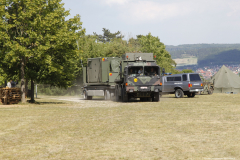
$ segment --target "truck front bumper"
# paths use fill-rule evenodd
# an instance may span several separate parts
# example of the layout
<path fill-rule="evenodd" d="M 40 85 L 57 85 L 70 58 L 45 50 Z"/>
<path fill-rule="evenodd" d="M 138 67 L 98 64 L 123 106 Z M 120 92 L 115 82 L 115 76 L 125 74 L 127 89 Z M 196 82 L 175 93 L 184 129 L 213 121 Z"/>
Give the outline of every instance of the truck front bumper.
<path fill-rule="evenodd" d="M 161 91 L 160 86 L 127 86 L 126 88 L 126 92 L 128 92 L 132 93 L 137 91 L 138 92 L 157 92 Z"/>

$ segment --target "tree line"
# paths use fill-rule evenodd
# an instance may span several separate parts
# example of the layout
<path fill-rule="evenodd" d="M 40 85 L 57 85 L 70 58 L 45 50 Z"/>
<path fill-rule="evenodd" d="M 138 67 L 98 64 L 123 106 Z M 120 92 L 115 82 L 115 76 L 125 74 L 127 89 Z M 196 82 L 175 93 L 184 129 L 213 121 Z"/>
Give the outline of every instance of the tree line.
<path fill-rule="evenodd" d="M 4 83 L 5 80 L 14 79 L 19 79 L 22 95 L 22 102 L 25 102 L 25 96 L 28 84 L 31 83 L 31 87 L 32 93 L 31 100 L 34 101 L 34 83 L 51 84 L 49 85 L 67 88 L 75 83 L 77 79 L 81 77 L 82 69 L 82 64 L 86 67 L 87 58 L 100 57 L 117 57 L 127 52 L 143 52 L 152 53 L 157 56 L 157 63 L 168 72 L 177 72 L 174 68 L 175 63 L 159 38 L 154 36 L 150 33 L 146 35 L 139 35 L 126 41 L 119 31 L 115 33 L 111 33 L 109 29 L 103 28 L 103 34 L 94 33 L 91 35 L 86 35 L 85 29 L 82 26 L 79 15 L 74 16 L 74 18 L 66 19 L 70 12 L 64 9 L 64 4 L 59 0 L 1 0 L 0 13 L 1 17 L 0 26 L 0 75 L 0 83 Z"/>
<path fill-rule="evenodd" d="M 198 58 L 198 60 L 203 62 L 203 61 L 207 60 L 211 57 L 214 56 L 218 57 L 217 55 L 224 53 L 235 52 L 234 50 L 240 50 L 240 44 L 186 44 L 184 45 L 173 46 L 169 45 L 166 46 L 166 50 L 170 53 L 173 59 L 179 58 L 183 58 L 187 56 L 194 56 Z"/>

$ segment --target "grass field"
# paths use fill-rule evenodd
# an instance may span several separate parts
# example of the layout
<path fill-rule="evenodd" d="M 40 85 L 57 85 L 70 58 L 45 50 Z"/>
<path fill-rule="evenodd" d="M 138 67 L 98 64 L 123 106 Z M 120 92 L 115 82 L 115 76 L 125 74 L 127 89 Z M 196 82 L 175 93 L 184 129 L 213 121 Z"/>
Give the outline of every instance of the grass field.
<path fill-rule="evenodd" d="M 162 97 L 160 102 L 139 102 L 123 103 L 99 100 L 86 101 L 75 98 L 75 101 L 69 101 L 72 97 L 40 97 L 35 104 L 21 104 L 8 106 L 0 105 L 0 159 L 240 159 L 240 94 L 214 94 L 212 95 L 198 95 L 194 98 L 187 98 L 177 99 L 170 95 L 166 95 Z"/>

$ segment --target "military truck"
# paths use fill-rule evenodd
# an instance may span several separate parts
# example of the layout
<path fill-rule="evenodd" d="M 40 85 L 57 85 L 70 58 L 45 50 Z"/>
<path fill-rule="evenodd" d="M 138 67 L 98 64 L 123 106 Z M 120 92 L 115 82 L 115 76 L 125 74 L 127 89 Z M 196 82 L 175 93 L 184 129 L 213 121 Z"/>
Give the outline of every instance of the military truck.
<path fill-rule="evenodd" d="M 156 102 L 160 100 L 159 95 L 161 83 L 160 81 L 161 77 L 160 72 L 160 67 L 156 63 L 153 56 L 153 53 L 127 53 L 120 57 L 107 57 L 89 58 L 87 61 L 87 66 L 83 68 L 83 91 L 84 99 L 91 100 L 93 96 L 104 96 L 106 100 L 113 98 L 117 101 L 121 101 L 126 102 L 131 98 L 140 98 L 140 100 L 151 100 Z"/>

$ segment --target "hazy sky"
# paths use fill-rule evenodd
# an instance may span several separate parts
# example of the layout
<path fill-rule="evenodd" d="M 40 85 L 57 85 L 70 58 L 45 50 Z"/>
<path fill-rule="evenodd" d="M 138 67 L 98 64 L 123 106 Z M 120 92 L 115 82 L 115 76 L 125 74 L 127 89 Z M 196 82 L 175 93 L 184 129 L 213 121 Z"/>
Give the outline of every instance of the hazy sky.
<path fill-rule="evenodd" d="M 97 34 L 102 34 L 102 28 L 106 28 L 113 32 L 121 31 L 121 33 L 125 36 L 125 40 L 140 34 L 145 35 L 150 32 L 154 36 L 158 36 L 162 42 L 166 45 L 192 44 L 203 43 L 240 43 L 240 0 L 62 0 L 64 4 L 65 9 L 70 10 L 71 18 L 77 14 L 81 15 L 81 20 L 85 29 L 87 34 L 93 34 L 93 32 L 97 32 Z"/>

